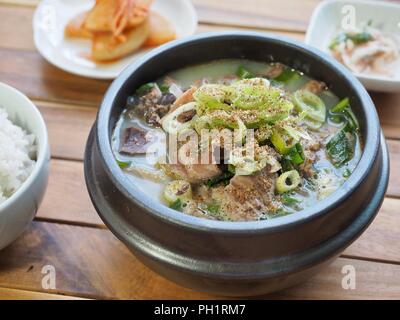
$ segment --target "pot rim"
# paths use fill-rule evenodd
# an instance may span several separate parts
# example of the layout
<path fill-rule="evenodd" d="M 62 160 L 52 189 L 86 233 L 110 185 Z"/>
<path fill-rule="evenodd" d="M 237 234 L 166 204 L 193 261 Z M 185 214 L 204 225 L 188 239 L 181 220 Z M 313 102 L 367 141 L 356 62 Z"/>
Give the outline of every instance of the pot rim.
<path fill-rule="evenodd" d="M 342 202 L 352 194 L 368 175 L 377 156 L 380 145 L 380 126 L 375 106 L 366 90 L 355 76 L 343 66 L 325 53 L 300 42 L 283 36 L 278 36 L 266 33 L 247 31 L 229 31 L 227 32 L 213 32 L 189 37 L 185 39 L 172 41 L 148 53 L 128 66 L 110 86 L 103 99 L 97 117 L 95 129 L 96 142 L 99 148 L 100 159 L 107 174 L 116 187 L 131 201 L 148 213 L 168 223 L 199 230 L 206 230 L 216 232 L 233 232 L 237 233 L 274 232 L 292 227 L 323 215 Z M 109 128 L 110 115 L 113 108 L 113 103 L 127 79 L 145 63 L 149 63 L 160 55 L 172 52 L 176 48 L 203 42 L 216 41 L 226 39 L 244 40 L 249 38 L 275 43 L 305 52 L 314 59 L 328 65 L 332 69 L 346 78 L 349 86 L 353 88 L 361 102 L 366 120 L 367 133 L 363 138 L 365 142 L 363 151 L 359 162 L 350 177 L 342 186 L 329 196 L 312 206 L 290 215 L 279 217 L 273 219 L 260 221 L 241 221 L 237 222 L 225 221 L 217 221 L 196 217 L 179 212 L 169 208 L 160 202 L 156 202 L 149 196 L 133 185 L 115 161 L 112 149 Z"/>

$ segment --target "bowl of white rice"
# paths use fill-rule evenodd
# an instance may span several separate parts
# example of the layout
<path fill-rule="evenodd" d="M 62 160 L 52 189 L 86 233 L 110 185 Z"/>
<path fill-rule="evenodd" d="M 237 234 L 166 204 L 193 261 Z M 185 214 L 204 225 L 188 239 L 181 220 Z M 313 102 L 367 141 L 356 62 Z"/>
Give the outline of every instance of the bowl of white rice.
<path fill-rule="evenodd" d="M 25 229 L 34 217 L 44 195 L 48 180 L 50 159 L 50 153 L 46 126 L 40 113 L 33 103 L 24 95 L 17 90 L 5 84 L 0 82 L 0 249 L 4 248 L 16 239 Z"/>

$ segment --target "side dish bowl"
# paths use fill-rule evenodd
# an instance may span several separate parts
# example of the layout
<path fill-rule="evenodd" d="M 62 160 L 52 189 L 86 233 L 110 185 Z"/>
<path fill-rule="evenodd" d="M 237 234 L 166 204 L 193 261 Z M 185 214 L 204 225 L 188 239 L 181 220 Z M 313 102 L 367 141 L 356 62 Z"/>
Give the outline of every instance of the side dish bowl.
<path fill-rule="evenodd" d="M 399 34 L 400 28 L 400 5 L 398 4 L 385 1 L 347 0 L 332 0 L 322 2 L 318 5 L 313 14 L 307 32 L 305 42 L 310 45 L 328 53 L 329 51 L 329 45 L 338 29 L 340 29 L 340 22 L 345 21 L 354 14 L 354 18 L 357 25 L 363 22 L 370 21 L 382 31 L 386 34 L 393 35 Z M 386 92 L 400 92 L 400 71 L 399 69 L 396 77 L 390 77 L 383 75 L 356 74 L 357 77 L 367 89 L 372 90 Z"/>
<path fill-rule="evenodd" d="M 389 172 L 388 154 L 373 102 L 360 82 L 344 67 L 322 52 L 290 39 L 256 32 L 227 32 L 205 34 L 174 42 L 153 51 L 131 65 L 113 82 L 105 96 L 99 111 L 97 120 L 88 139 L 85 158 L 85 173 L 87 186 L 92 200 L 100 216 L 113 233 L 132 250 L 135 255 L 156 272 L 184 286 L 216 294 L 235 296 L 248 296 L 265 294 L 294 285 L 310 277 L 335 258 L 367 228 L 380 208 L 387 187 Z M 239 222 L 212 221 L 182 214 L 154 201 L 131 182 L 115 161 L 111 146 L 112 131 L 129 95 L 142 84 L 152 81 L 169 72 L 186 66 L 225 58 L 243 58 L 260 61 L 281 62 L 326 83 L 335 94 L 348 97 L 359 120 L 364 146 L 360 162 L 348 180 L 330 196 L 311 207 L 297 213 L 265 221 Z"/>
<path fill-rule="evenodd" d="M 46 125 L 40 113 L 34 104 L 24 95 L 17 90 L 3 83 L 0 83 L 0 107 L 5 109 L 9 116 L 9 118 L 15 125 L 19 126 L 28 133 L 35 135 L 35 143 L 37 148 L 36 157 L 36 163 L 33 170 L 27 179 L 18 190 L 2 203 L 0 205 L 0 249 L 4 248 L 16 239 L 25 229 L 35 216 L 41 201 L 44 195 L 48 180 L 50 159 L 50 153 Z"/>

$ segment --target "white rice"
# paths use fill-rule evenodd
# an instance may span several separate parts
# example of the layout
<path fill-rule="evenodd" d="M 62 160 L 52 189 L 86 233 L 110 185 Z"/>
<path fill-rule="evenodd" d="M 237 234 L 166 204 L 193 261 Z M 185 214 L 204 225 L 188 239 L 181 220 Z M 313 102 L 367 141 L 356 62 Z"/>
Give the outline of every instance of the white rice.
<path fill-rule="evenodd" d="M 14 124 L 8 119 L 8 115 L 6 111 L 0 107 L 0 204 L 12 195 L 19 188 L 32 172 L 35 165 L 34 159 L 36 154 L 35 136 L 32 134 L 28 134 L 22 129 Z"/>

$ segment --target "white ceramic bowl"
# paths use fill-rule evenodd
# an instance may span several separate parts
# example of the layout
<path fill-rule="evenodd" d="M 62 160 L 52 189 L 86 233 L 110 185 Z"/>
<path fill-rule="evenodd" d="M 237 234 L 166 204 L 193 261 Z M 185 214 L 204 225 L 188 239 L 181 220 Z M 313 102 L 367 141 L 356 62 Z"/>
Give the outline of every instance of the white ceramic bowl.
<path fill-rule="evenodd" d="M 0 106 L 6 110 L 9 115 L 10 120 L 27 131 L 35 135 L 38 148 L 36 164 L 32 173 L 17 191 L 9 198 L 4 202 L 0 204 L 0 249 L 4 248 L 16 239 L 25 229 L 34 217 L 44 195 L 48 180 L 50 160 L 50 154 L 47 130 L 43 119 L 40 113 L 33 103 L 24 95 L 17 90 L 5 84 L 0 82 Z"/>
<path fill-rule="evenodd" d="M 307 32 L 305 42 L 310 45 L 328 53 L 329 55 L 329 44 L 340 26 L 340 23 L 348 11 L 349 6 L 354 7 L 356 25 L 371 20 L 374 26 L 378 26 L 386 34 L 400 35 L 400 6 L 399 4 L 382 1 L 348 0 L 331 0 L 324 1 L 318 5 L 313 14 Z M 399 74 L 394 78 L 382 76 L 375 76 L 360 74 L 355 74 L 367 89 L 385 92 L 400 92 L 400 69 Z"/>

